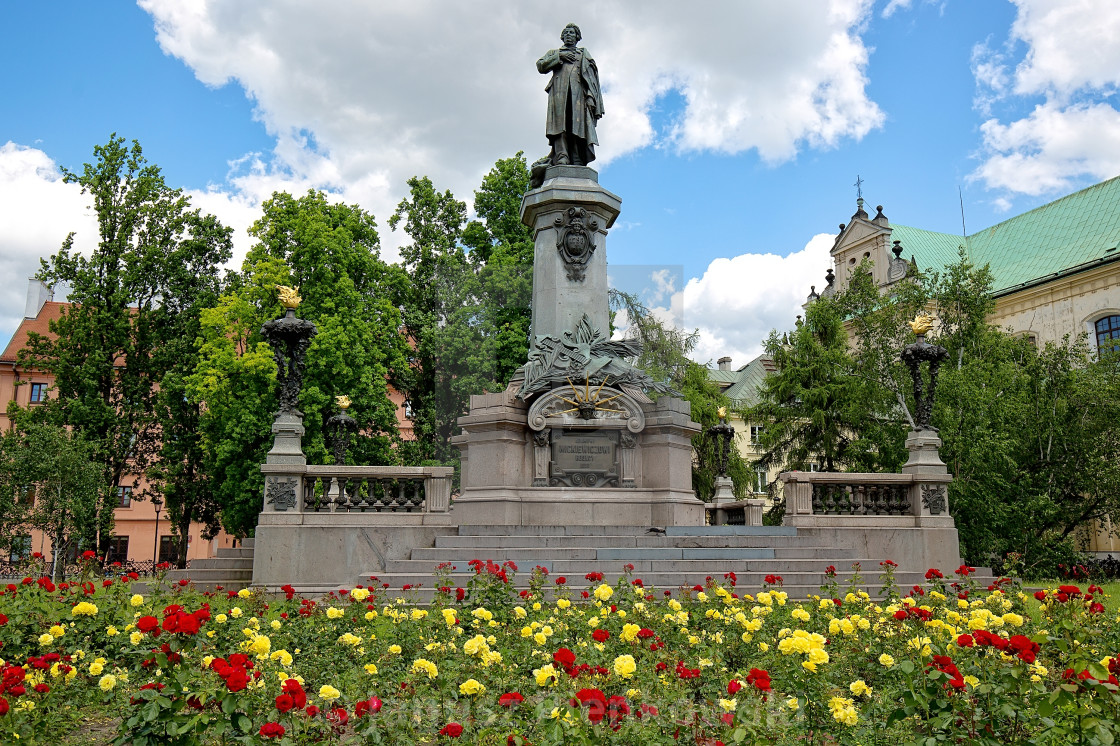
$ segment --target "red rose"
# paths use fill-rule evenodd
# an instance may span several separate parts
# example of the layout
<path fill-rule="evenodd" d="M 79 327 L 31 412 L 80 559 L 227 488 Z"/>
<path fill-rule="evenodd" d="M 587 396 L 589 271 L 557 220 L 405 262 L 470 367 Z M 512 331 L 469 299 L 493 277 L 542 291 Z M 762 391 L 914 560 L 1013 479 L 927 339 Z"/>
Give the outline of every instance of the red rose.
<path fill-rule="evenodd" d="M 158 634 L 159 622 L 157 618 L 149 615 L 150 616 L 142 616 L 137 622 L 137 627 L 141 632 Z"/>
<path fill-rule="evenodd" d="M 285 728 L 278 723 L 269 722 L 262 725 L 259 732 L 262 737 L 267 738 L 282 738 L 285 733 Z"/>
<path fill-rule="evenodd" d="M 502 695 L 498 701 L 500 706 L 507 707 L 512 707 L 524 701 L 524 697 L 520 694 L 516 692 L 510 692 Z"/>
<path fill-rule="evenodd" d="M 456 587 L 456 601 L 460 602 L 464 600 L 466 593 L 465 589 L 461 587 Z"/>
<path fill-rule="evenodd" d="M 382 709 L 382 702 L 378 697 L 374 696 L 367 700 L 358 701 L 355 706 L 355 717 L 357 718 L 369 714 L 376 714 Z"/>
<path fill-rule="evenodd" d="M 555 584 L 558 585 L 562 585 L 566 584 L 566 577 L 562 576 L 560 576 L 555 579 Z"/>
<path fill-rule="evenodd" d="M 736 679 L 732 679 L 729 683 L 727 689 L 729 695 L 733 695 L 737 692 L 742 688 L 742 684 Z"/>
<path fill-rule="evenodd" d="M 7 616 L 2 613 L 0 613 L 0 626 L 6 625 L 7 624 L 9 620 Z"/>
<path fill-rule="evenodd" d="M 10 706 L 7 700 L 2 696 L 0 696 L 0 716 L 4 716 L 9 712 Z"/>
<path fill-rule="evenodd" d="M 934 568 L 927 569 L 925 576 L 926 580 L 940 579 L 944 577 L 942 573 L 938 570 Z"/>
<path fill-rule="evenodd" d="M 34 691 L 40 694 L 44 694 L 49 693 L 50 689 L 49 685 L 43 683 L 39 683 L 34 686 Z"/>
<path fill-rule="evenodd" d="M 249 682 L 249 677 L 244 669 L 237 667 L 233 667 L 231 672 L 226 678 L 226 683 L 227 687 L 230 692 L 238 692 L 245 689 Z"/>
<path fill-rule="evenodd" d="M 575 654 L 570 649 L 564 648 L 560 648 L 553 655 L 554 662 L 566 669 L 572 666 L 575 661 Z"/>
<path fill-rule="evenodd" d="M 597 629 L 591 634 L 594 640 L 601 643 L 606 641 L 610 638 L 610 633 L 606 630 L 601 629 Z"/>
<path fill-rule="evenodd" d="M 974 641 L 973 637 L 967 634 L 963 634 L 958 636 L 956 642 L 958 646 L 963 647 L 974 647 Z"/>
<path fill-rule="evenodd" d="M 457 722 L 451 722 L 444 726 L 439 732 L 440 735 L 445 735 L 454 738 L 461 736 L 464 728 Z"/>
<path fill-rule="evenodd" d="M 294 706 L 294 699 L 290 694 L 282 693 L 275 698 L 275 705 L 277 710 L 283 713 L 290 711 Z"/>

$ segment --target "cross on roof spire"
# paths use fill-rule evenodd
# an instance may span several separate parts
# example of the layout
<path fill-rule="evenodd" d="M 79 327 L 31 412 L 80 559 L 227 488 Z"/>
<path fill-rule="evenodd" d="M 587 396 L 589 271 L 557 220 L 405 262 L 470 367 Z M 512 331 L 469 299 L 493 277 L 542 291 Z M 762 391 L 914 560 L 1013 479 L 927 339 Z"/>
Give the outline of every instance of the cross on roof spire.
<path fill-rule="evenodd" d="M 857 179 L 854 185 L 857 189 L 857 199 L 862 200 L 862 191 L 861 187 L 864 182 L 857 173 Z"/>

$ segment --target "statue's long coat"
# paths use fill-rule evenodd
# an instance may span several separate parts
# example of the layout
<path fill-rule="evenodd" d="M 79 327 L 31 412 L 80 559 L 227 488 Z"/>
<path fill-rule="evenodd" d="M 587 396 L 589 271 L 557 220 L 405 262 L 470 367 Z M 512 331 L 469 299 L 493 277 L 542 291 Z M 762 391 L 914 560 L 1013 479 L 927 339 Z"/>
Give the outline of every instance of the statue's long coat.
<path fill-rule="evenodd" d="M 537 61 L 537 68 L 542 74 L 551 70 L 553 74 L 545 89 L 549 96 L 545 134 L 551 138 L 567 132 L 591 145 L 598 144 L 595 122 L 604 112 L 603 103 L 596 64 L 584 48 L 577 48 L 581 59 L 577 62 L 565 63 L 560 60 L 560 49 L 550 50 Z M 592 113 L 585 104 L 589 95 L 595 103 L 596 112 Z M 571 114 L 571 128 L 569 133 L 567 122 L 569 107 Z"/>

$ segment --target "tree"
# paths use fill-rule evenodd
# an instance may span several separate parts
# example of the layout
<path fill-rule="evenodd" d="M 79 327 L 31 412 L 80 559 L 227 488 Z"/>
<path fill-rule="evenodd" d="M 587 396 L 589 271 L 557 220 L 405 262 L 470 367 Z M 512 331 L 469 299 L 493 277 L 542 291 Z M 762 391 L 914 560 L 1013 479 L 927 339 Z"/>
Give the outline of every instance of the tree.
<path fill-rule="evenodd" d="M 92 445 L 103 476 L 94 512 L 97 517 L 80 538 L 82 545 L 106 550 L 112 526 L 116 488 L 126 474 L 140 473 L 161 459 L 161 428 L 175 428 L 172 409 L 157 407 L 158 391 L 165 374 L 183 360 L 199 303 L 216 287 L 219 264 L 231 255 L 230 232 L 211 217 L 192 209 L 180 190 L 168 188 L 157 166 L 146 163 L 138 142 L 129 147 L 114 134 L 106 145 L 94 147 L 95 163 L 85 164 L 81 173 L 64 171 L 64 181 L 78 184 L 92 199 L 99 226 L 99 242 L 88 258 L 74 252 L 72 233 L 58 253 L 42 263 L 39 280 L 69 286 L 69 304 L 50 326 L 50 335 L 30 335 L 27 347 L 20 353 L 20 363 L 53 374 L 58 396 L 25 415 L 70 428 Z M 179 505 L 189 523 L 193 503 Z"/>
<path fill-rule="evenodd" d="M 835 299 L 823 297 L 806 307 L 805 320 L 791 332 L 780 336 L 774 330 L 766 342 L 766 352 L 774 361 L 776 372 L 765 379 L 758 404 L 745 413 L 745 419 L 766 424 L 759 436 L 762 453 L 755 465 L 764 469 L 807 470 L 810 463 L 817 463 L 826 472 L 852 468 L 867 469 L 878 467 L 886 433 L 878 418 L 885 406 L 882 390 L 857 373 L 856 361 L 849 350 L 844 324 L 843 305 Z"/>
<path fill-rule="evenodd" d="M 241 273 L 233 278 L 216 305 L 202 312 L 202 355 L 198 365 L 186 381 L 191 400 L 206 407 L 201 419 L 203 448 L 221 501 L 222 523 L 232 532 L 244 536 L 253 529 L 262 504 L 263 479 L 258 469 L 271 442 L 271 423 L 277 409 L 276 372 L 270 348 L 259 335 L 263 323 L 281 314 L 275 290 L 277 284 L 298 285 L 302 299 L 297 313 L 316 323 L 319 331 L 308 350 L 300 406 L 305 422 L 304 450 L 311 463 L 329 463 L 325 424 L 335 412 L 334 396 L 349 395 L 360 431 L 349 454 L 352 464 L 389 464 L 397 461 L 397 409 L 389 397 L 388 382 L 393 372 L 405 368 L 407 351 L 399 312 L 390 299 L 403 281 L 400 270 L 380 260 L 380 242 L 373 216 L 356 205 L 330 203 L 323 193 L 312 191 L 298 199 L 278 192 L 262 206 L 263 214 L 249 232 L 258 241 L 248 254 Z"/>
<path fill-rule="evenodd" d="M 457 429 L 456 421 L 466 411 L 470 395 L 504 388 L 515 370 L 527 360 L 533 251 L 532 232 L 520 222 L 520 202 L 530 176 L 521 152 L 511 158 L 498 161 L 475 193 L 475 204 L 480 220 L 466 224 L 466 206 L 447 191 L 439 192 L 428 177 L 409 179 L 410 195 L 399 204 L 389 223 L 392 228 L 402 227 L 413 242 L 402 249 L 402 265 L 408 275 L 398 297 L 412 351 L 412 363 L 398 378 L 411 409 L 416 440 L 406 445 L 410 460 L 433 463 L 458 463 L 458 452 L 450 442 Z"/>
<path fill-rule="evenodd" d="M 101 485 L 103 466 L 96 461 L 96 447 L 56 424 L 26 423 L 0 437 L 0 547 L 11 550 L 14 538 L 27 528 L 39 529 L 52 539 L 52 576 L 59 577 L 63 570 L 67 553 L 98 527 L 98 497 L 102 490 Z"/>
<path fill-rule="evenodd" d="M 691 438 L 695 459 L 692 472 L 693 489 L 701 500 L 711 500 L 717 476 L 717 442 L 707 431 L 719 421 L 718 411 L 720 407 L 729 407 L 731 402 L 710 379 L 707 368 L 688 357 L 699 341 L 699 331 L 686 332 L 662 321 L 633 295 L 613 288 L 609 294 L 613 321 L 623 311 L 625 315 L 625 335 L 641 342 L 642 352 L 634 364 L 648 373 L 655 380 L 667 380 L 691 406 L 691 418 L 701 426 L 701 431 Z M 736 448 L 730 448 L 728 474 L 732 481 L 737 498 L 744 498 L 753 483 L 754 474 Z"/>

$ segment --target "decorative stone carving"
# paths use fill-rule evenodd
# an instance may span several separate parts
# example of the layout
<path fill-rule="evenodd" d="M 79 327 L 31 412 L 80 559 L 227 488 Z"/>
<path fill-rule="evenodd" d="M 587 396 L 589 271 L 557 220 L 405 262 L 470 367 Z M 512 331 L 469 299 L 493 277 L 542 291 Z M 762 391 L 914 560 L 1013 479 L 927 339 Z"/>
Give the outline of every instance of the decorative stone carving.
<path fill-rule="evenodd" d="M 295 510 L 297 505 L 297 487 L 299 480 L 294 477 L 283 477 L 271 476 L 266 479 L 265 502 L 273 505 L 277 511 Z"/>
<path fill-rule="evenodd" d="M 635 448 L 637 444 L 637 439 L 631 432 L 625 430 L 620 433 L 620 440 L 619 444 L 620 448 L 621 484 L 622 488 L 636 488 L 635 471 Z"/>
<path fill-rule="evenodd" d="M 532 434 L 534 445 L 534 478 L 531 486 L 538 487 L 549 486 L 549 465 L 551 453 L 550 444 L 550 430 L 545 429 Z"/>
<path fill-rule="evenodd" d="M 528 361 L 517 370 L 522 381 L 517 397 L 526 401 L 535 393 L 561 385 L 586 382 L 596 387 L 607 382 L 639 392 L 654 392 L 680 395 L 665 382 L 656 382 L 648 374 L 632 365 L 629 360 L 641 354 L 641 344 L 634 339 L 612 340 L 599 329 L 593 326 L 589 317 L 585 314 L 575 329 L 563 332 L 561 336 L 537 336 L 529 353 Z"/>
<path fill-rule="evenodd" d="M 921 485 L 921 497 L 923 505 L 928 509 L 931 515 L 939 515 L 947 511 L 947 491 L 944 485 Z"/>
<path fill-rule="evenodd" d="M 567 221 L 561 215 L 554 220 L 557 236 L 557 248 L 564 262 L 568 280 L 580 282 L 584 280 L 586 267 L 596 248 L 594 238 L 598 228 L 598 221 L 593 217 L 588 218 L 588 213 L 584 208 L 570 207 L 567 211 Z"/>
<path fill-rule="evenodd" d="M 604 428 L 625 429 L 632 433 L 641 432 L 645 426 L 645 414 L 640 405 L 631 396 L 620 390 L 601 383 L 597 386 L 585 381 L 583 385 L 573 384 L 555 389 L 539 397 L 530 408 L 527 416 L 529 427 L 536 432 L 547 428 Z"/>

